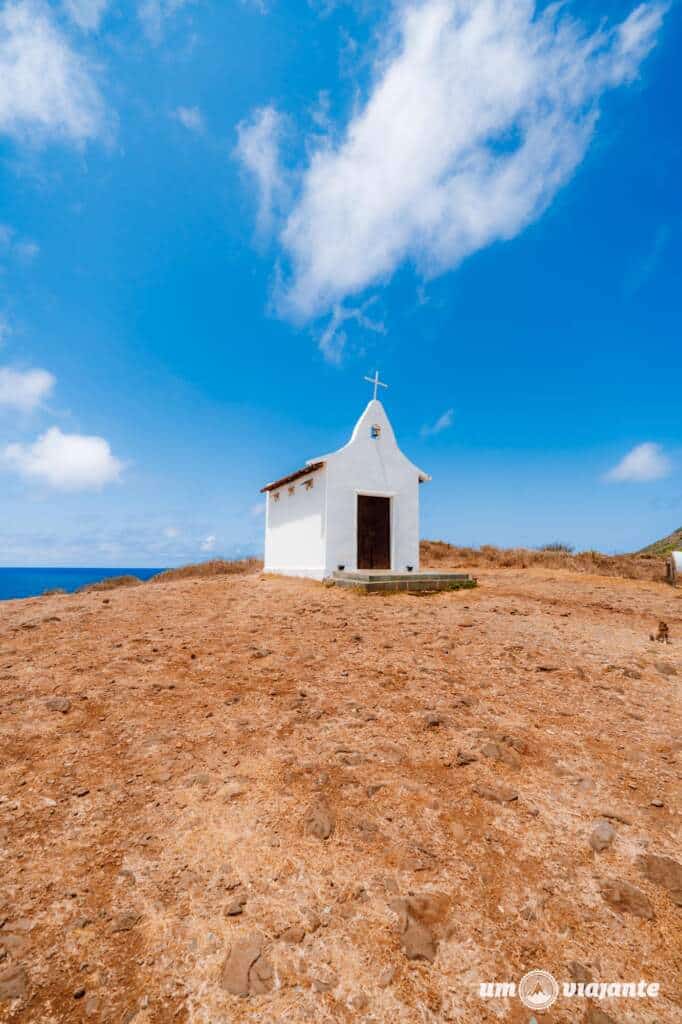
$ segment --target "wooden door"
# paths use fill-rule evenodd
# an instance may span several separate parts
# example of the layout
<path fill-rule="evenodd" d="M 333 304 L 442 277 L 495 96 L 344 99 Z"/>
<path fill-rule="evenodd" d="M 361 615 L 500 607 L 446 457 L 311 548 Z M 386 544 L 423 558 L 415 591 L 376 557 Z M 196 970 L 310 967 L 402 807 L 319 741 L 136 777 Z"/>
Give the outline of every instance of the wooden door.
<path fill-rule="evenodd" d="M 390 521 L 390 498 L 362 495 L 358 495 L 357 514 L 357 569 L 391 569 Z"/>

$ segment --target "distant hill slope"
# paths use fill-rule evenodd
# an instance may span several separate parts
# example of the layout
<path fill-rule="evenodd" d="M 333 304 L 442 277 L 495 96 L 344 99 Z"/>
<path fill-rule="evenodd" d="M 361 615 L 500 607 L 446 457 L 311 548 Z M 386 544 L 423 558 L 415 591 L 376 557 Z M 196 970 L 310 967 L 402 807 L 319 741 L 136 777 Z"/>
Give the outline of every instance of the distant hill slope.
<path fill-rule="evenodd" d="M 670 554 L 674 550 L 682 550 L 682 527 L 679 527 L 669 535 L 655 542 L 641 550 L 638 554 L 660 557 L 664 557 Z"/>

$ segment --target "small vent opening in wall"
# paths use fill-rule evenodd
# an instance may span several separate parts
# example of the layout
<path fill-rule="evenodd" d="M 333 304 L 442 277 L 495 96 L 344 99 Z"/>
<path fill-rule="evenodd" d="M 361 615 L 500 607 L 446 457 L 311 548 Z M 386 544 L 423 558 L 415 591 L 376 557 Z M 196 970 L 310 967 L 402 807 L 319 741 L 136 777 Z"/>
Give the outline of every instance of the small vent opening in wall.
<path fill-rule="evenodd" d="M 376 424 L 371 426 L 371 437 L 374 439 L 378 439 L 381 434 L 381 426 Z"/>

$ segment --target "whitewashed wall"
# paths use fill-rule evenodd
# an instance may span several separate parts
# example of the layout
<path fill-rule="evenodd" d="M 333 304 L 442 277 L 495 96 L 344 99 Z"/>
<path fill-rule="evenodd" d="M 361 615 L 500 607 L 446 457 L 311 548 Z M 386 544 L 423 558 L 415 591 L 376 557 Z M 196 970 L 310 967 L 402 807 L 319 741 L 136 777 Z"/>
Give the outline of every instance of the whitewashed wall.
<path fill-rule="evenodd" d="M 357 494 L 371 494 L 391 498 L 391 569 L 403 572 L 407 565 L 419 568 L 419 470 L 399 449 L 390 423 L 381 402 L 372 400 L 357 423 L 348 445 L 326 458 L 327 482 L 326 576 L 335 570 L 340 563 L 350 570 L 357 568 Z M 380 436 L 375 440 L 371 435 L 372 425 L 380 426 Z"/>
<path fill-rule="evenodd" d="M 272 490 L 267 492 L 264 571 L 291 575 L 301 575 L 321 579 L 325 576 L 325 510 L 326 468 L 322 467 L 308 477 L 303 477 L 293 482 L 294 493 L 289 495 L 289 484 L 278 488 L 279 500 L 275 502 Z M 307 490 L 304 484 L 307 479 L 313 480 L 313 489 Z"/>

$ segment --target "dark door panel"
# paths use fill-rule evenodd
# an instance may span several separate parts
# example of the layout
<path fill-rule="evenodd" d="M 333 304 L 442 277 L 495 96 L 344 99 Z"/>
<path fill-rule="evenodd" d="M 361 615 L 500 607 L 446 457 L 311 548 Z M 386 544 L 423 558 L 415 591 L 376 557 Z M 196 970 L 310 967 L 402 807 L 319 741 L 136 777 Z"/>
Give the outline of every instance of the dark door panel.
<path fill-rule="evenodd" d="M 362 495 L 358 495 L 357 516 L 357 569 L 390 569 L 390 498 Z"/>

